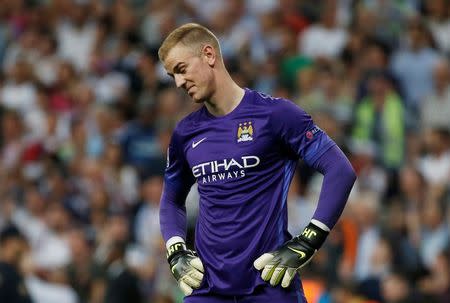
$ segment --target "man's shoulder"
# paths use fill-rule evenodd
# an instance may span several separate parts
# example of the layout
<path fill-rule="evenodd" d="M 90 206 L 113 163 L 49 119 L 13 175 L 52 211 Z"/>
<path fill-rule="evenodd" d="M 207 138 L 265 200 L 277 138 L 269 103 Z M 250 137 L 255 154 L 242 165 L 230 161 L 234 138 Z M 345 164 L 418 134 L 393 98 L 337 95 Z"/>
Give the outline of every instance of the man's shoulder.
<path fill-rule="evenodd" d="M 302 121 L 310 121 L 311 117 L 299 106 L 295 103 L 289 99 L 281 97 L 275 97 L 261 92 L 253 91 L 254 97 L 251 105 L 252 107 L 252 111 L 262 113 L 270 119 L 271 123 L 280 124 L 278 123 L 285 124 L 298 123 Z"/>
<path fill-rule="evenodd" d="M 289 99 L 284 98 L 280 97 L 276 97 L 257 91 L 253 91 L 254 96 L 253 100 L 253 105 L 258 106 L 258 105 L 262 106 L 267 110 L 268 114 L 276 114 L 274 115 L 282 114 L 280 115 L 286 114 L 289 112 L 303 110 L 299 106 Z"/>
<path fill-rule="evenodd" d="M 292 103 L 293 102 L 289 100 L 284 98 L 278 97 L 273 96 L 262 92 L 251 90 L 251 94 L 253 95 L 253 98 L 251 98 L 252 102 L 251 102 L 253 106 L 261 106 L 265 107 L 269 110 L 275 110 L 280 107 L 283 107 L 290 103 Z"/>
<path fill-rule="evenodd" d="M 252 99 L 257 102 L 268 103 L 273 103 L 283 98 L 276 97 L 266 93 L 255 90 L 247 89 L 252 97 L 251 99 Z"/>

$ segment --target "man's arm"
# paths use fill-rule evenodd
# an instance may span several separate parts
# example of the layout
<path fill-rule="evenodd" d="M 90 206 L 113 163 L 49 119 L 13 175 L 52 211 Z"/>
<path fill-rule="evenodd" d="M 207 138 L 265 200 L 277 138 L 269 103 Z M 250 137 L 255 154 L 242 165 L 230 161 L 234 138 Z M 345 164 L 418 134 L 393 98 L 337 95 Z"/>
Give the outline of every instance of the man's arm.
<path fill-rule="evenodd" d="M 186 213 L 185 200 L 190 189 L 195 180 L 189 169 L 189 167 L 182 152 L 182 144 L 175 130 L 168 149 L 167 162 L 167 167 L 165 172 L 164 185 L 160 203 L 160 228 L 167 247 L 167 258 L 172 273 L 178 282 L 181 289 L 186 295 L 191 294 L 194 289 L 199 287 L 202 280 L 204 271 L 203 266 L 200 260 L 194 252 L 187 249 L 185 244 L 186 232 Z"/>
<path fill-rule="evenodd" d="M 342 212 L 351 189 L 356 179 L 356 175 L 348 159 L 332 139 L 314 123 L 310 115 L 289 100 L 279 99 L 273 106 L 274 109 L 271 118 L 271 127 L 274 132 L 274 136 L 279 139 L 285 148 L 287 150 L 301 158 L 310 166 L 324 175 L 324 178 L 317 208 L 313 217 L 314 222 L 321 228 L 328 231 L 334 226 Z"/>
<path fill-rule="evenodd" d="M 315 168 L 325 175 L 317 208 L 312 220 L 302 233 L 284 244 L 281 248 L 273 252 L 264 254 L 254 262 L 254 266 L 259 270 L 263 270 L 261 275 L 263 280 L 268 281 L 274 286 L 281 282 L 282 287 L 288 287 L 298 270 L 307 264 L 312 258 L 315 253 L 323 244 L 329 232 L 333 227 L 337 221 L 343 210 L 356 177 L 353 169 L 346 157 L 337 146 L 333 146 L 322 155 L 316 162 Z"/>
<path fill-rule="evenodd" d="M 272 119 L 272 123 L 275 134 L 286 148 L 299 156 L 308 164 L 324 175 L 320 198 L 314 215 L 311 221 L 301 234 L 286 242 L 277 250 L 264 254 L 254 261 L 255 268 L 262 271 L 261 278 L 275 286 L 281 282 L 282 287 L 288 287 L 298 270 L 309 262 L 315 253 L 322 245 L 343 211 L 351 189 L 356 179 L 355 173 L 347 158 L 331 139 L 319 128 L 313 122 L 309 115 L 289 101 L 281 100 L 276 106 Z"/>
<path fill-rule="evenodd" d="M 194 289 L 199 288 L 203 277 L 204 269 L 201 261 L 198 257 L 195 252 L 187 249 L 185 244 L 186 230 L 186 215 L 185 200 L 188 193 L 184 194 L 184 191 L 176 192 L 171 192 L 168 188 L 166 181 L 161 199 L 160 214 L 160 218 L 161 230 L 166 241 L 167 255 L 167 259 L 172 273 L 179 285 L 185 295 L 190 295 Z"/>
<path fill-rule="evenodd" d="M 177 237 L 182 239 L 186 239 L 186 212 L 185 201 L 188 193 L 195 180 L 190 170 L 187 162 L 183 153 L 183 148 L 182 141 L 175 128 L 167 152 L 167 164 L 164 177 L 164 183 L 163 190 L 160 202 L 160 227 L 163 238 L 166 243 L 173 237 Z"/>
<path fill-rule="evenodd" d="M 324 178 L 319 200 L 316 211 L 311 221 L 301 234 L 284 244 L 276 251 L 264 254 L 254 261 L 254 266 L 259 270 L 263 270 L 261 276 L 263 280 L 268 281 L 274 286 L 280 283 L 282 287 L 288 287 L 298 270 L 307 264 L 322 245 L 341 214 L 349 195 L 351 189 L 356 179 L 355 172 L 347 159 L 340 149 L 335 145 L 325 152 L 316 162 L 315 168 L 323 174 Z"/>
<path fill-rule="evenodd" d="M 323 154 L 313 165 L 315 169 L 324 175 L 320 196 L 316 210 L 312 219 L 322 223 L 331 230 L 334 226 L 342 213 L 353 185 L 356 179 L 356 175 L 349 161 L 339 147 L 335 145 Z"/>

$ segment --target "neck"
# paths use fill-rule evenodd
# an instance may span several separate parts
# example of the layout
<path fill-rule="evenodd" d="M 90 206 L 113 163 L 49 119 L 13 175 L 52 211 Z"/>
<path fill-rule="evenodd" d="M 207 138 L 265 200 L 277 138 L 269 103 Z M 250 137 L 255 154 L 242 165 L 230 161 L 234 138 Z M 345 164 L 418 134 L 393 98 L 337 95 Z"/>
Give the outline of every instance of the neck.
<path fill-rule="evenodd" d="M 215 92 L 209 100 L 205 102 L 205 106 L 210 113 L 215 116 L 222 116 L 226 115 L 230 113 L 238 106 L 242 99 L 245 93 L 245 91 L 234 82 L 227 73 L 224 78 L 225 80 L 216 81 L 216 86 L 217 88 Z"/>

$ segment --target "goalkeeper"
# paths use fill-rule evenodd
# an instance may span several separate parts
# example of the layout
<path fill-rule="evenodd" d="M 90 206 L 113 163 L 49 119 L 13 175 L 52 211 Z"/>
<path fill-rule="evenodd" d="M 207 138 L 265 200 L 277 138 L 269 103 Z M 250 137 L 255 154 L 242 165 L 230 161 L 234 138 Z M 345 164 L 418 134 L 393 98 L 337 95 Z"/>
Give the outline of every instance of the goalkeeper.
<path fill-rule="evenodd" d="M 213 33 L 201 25 L 190 23 L 179 27 L 169 34 L 159 49 L 159 56 L 168 74 L 174 79 L 176 86 L 185 91 L 197 103 L 204 105 L 180 121 L 173 132 L 168 151 L 163 194 L 161 198 L 160 217 L 161 232 L 166 243 L 168 260 L 172 272 L 186 296 L 184 303 L 237 303 L 276 302 L 291 303 L 306 302 L 297 270 L 307 264 L 326 239 L 342 212 L 356 177 L 347 158 L 331 139 L 314 123 L 309 115 L 290 101 L 265 95 L 247 88 L 241 88 L 231 78 L 225 67 L 217 38 Z M 323 174 L 324 178 L 317 208 L 308 226 L 295 237 L 287 232 L 287 194 L 299 157 Z M 195 251 L 186 249 L 186 219 L 185 198 L 193 182 L 197 182 L 200 196 L 199 212 L 195 232 Z"/>

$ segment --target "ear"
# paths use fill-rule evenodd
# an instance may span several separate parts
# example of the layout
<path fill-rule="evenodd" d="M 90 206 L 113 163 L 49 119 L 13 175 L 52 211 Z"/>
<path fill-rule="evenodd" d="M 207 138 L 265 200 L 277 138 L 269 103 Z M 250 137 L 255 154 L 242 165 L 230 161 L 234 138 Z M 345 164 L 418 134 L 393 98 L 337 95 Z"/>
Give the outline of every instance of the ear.
<path fill-rule="evenodd" d="M 202 47 L 202 57 L 209 66 L 212 67 L 215 65 L 216 57 L 216 52 L 215 50 L 211 45 L 207 44 Z"/>

